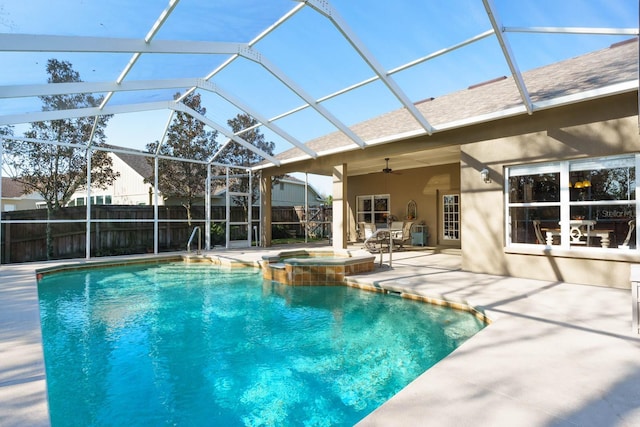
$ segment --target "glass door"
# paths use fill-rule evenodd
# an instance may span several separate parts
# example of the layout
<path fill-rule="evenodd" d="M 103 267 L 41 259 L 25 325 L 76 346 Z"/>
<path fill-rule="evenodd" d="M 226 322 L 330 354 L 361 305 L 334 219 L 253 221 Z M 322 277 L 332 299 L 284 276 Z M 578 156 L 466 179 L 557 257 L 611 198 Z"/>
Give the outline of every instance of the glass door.
<path fill-rule="evenodd" d="M 443 197 L 443 233 L 442 238 L 445 240 L 460 240 L 460 215 L 459 194 L 445 194 Z"/>

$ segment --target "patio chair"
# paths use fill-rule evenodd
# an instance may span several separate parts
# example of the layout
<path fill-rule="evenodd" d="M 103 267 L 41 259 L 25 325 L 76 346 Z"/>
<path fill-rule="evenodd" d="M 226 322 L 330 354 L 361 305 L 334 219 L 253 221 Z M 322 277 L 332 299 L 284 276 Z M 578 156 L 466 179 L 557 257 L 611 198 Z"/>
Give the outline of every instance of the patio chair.
<path fill-rule="evenodd" d="M 540 228 L 540 220 L 532 220 L 536 237 L 537 240 L 539 244 L 546 244 L 546 240 L 544 237 Z"/>
<path fill-rule="evenodd" d="M 373 224 L 368 223 L 364 222 L 360 222 L 358 223 L 359 233 L 359 237 L 364 241 L 365 241 L 369 238 L 375 233 L 376 229 L 375 225 Z"/>
<path fill-rule="evenodd" d="M 364 249 L 372 253 L 381 252 L 389 249 L 390 241 L 390 229 L 377 229 L 371 236 L 365 240 L 364 245 Z"/>
<path fill-rule="evenodd" d="M 391 231 L 395 233 L 399 233 L 402 231 L 404 223 L 402 222 L 404 221 L 392 221 L 389 228 L 390 228 Z"/>
<path fill-rule="evenodd" d="M 411 241 L 411 229 L 413 225 L 413 221 L 407 221 L 403 223 L 401 231 L 394 234 L 392 239 L 394 247 L 398 246 L 398 249 L 404 249 L 404 244 Z"/>
<path fill-rule="evenodd" d="M 617 247 L 621 248 L 628 249 L 632 234 L 635 228 L 635 220 L 630 220 L 628 223 L 628 232 L 622 244 Z"/>

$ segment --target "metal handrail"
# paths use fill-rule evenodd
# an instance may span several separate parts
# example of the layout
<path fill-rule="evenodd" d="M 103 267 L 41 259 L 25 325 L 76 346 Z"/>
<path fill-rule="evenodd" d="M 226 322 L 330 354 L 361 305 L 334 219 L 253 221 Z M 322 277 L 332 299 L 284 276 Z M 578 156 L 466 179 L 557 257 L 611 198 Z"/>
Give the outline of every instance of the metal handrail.
<path fill-rule="evenodd" d="M 190 253 L 191 251 L 190 247 L 193 240 L 197 230 L 198 234 L 198 248 L 196 253 L 200 256 L 201 250 L 201 231 L 199 226 L 195 226 L 187 244 L 187 252 Z"/>

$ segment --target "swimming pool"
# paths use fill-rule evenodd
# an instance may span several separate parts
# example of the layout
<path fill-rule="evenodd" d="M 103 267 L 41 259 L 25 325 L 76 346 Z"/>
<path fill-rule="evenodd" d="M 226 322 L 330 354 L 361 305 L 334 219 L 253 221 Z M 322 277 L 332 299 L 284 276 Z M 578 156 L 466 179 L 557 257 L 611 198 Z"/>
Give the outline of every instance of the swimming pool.
<path fill-rule="evenodd" d="M 391 296 L 340 286 L 289 286 L 263 280 L 259 269 L 226 269 L 205 264 L 166 263 L 83 270 L 47 275 L 38 282 L 50 411 L 53 426 L 82 425 L 353 425 L 482 328 L 483 323 L 471 314 Z"/>

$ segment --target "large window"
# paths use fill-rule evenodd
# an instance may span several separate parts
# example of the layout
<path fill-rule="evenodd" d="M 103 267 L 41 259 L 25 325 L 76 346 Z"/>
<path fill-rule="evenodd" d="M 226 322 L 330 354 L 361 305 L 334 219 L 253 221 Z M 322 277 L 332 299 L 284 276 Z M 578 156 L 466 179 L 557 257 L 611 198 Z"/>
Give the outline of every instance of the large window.
<path fill-rule="evenodd" d="M 390 212 L 390 197 L 387 193 L 381 195 L 369 195 L 357 196 L 357 211 L 356 215 L 358 223 L 365 223 L 374 224 L 379 228 L 387 227 L 387 219 Z"/>
<path fill-rule="evenodd" d="M 639 156 L 614 157 L 569 161 L 535 165 L 526 165 L 507 168 L 506 202 L 507 210 L 507 244 L 539 244 L 572 248 L 637 248 L 635 222 L 637 209 L 636 196 L 636 165 Z"/>

